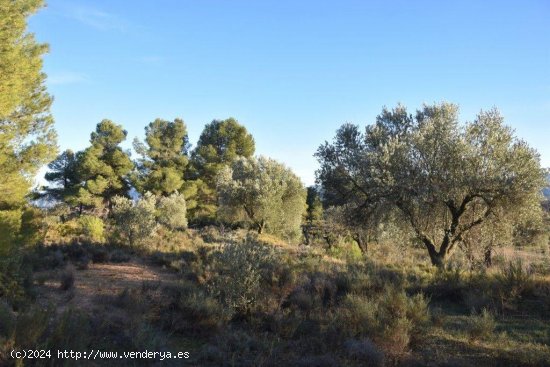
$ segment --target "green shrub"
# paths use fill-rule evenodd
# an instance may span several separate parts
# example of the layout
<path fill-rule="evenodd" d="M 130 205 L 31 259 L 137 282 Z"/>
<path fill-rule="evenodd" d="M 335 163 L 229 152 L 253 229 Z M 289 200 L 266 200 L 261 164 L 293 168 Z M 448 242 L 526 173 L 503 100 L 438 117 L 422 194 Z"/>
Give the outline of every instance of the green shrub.
<path fill-rule="evenodd" d="M 262 245 L 254 241 L 248 239 L 242 243 L 230 243 L 225 245 L 219 253 L 215 254 L 212 271 L 214 275 L 210 281 L 208 287 L 211 294 L 218 299 L 232 312 L 236 312 L 244 314 L 248 314 L 256 307 L 260 297 L 262 283 L 270 282 L 272 278 L 271 270 L 272 270 L 271 264 L 276 261 L 276 255 L 273 247 Z"/>
<path fill-rule="evenodd" d="M 225 235 L 225 231 L 223 227 L 218 227 L 211 225 L 209 226 L 205 226 L 200 229 L 200 235 L 204 241 L 204 242 L 209 243 L 221 243 L 225 241 L 226 239 Z"/>
<path fill-rule="evenodd" d="M 350 294 L 345 298 L 339 311 L 338 311 L 336 323 L 337 327 L 341 329 L 341 332 L 350 337 L 362 337 L 378 333 L 380 328 L 379 320 L 377 318 L 379 310 L 378 309 L 378 302 L 374 299 L 361 295 Z"/>
<path fill-rule="evenodd" d="M 492 336 L 496 326 L 496 322 L 493 315 L 487 310 L 484 308 L 480 315 L 473 315 L 469 317 L 468 322 L 468 334 L 471 340 L 479 340 L 486 339 Z"/>
<path fill-rule="evenodd" d="M 0 257 L 0 297 L 13 306 L 18 307 L 22 305 L 28 297 L 28 289 L 32 281 L 32 276 L 28 268 L 24 266 L 21 255 L 12 252 L 10 255 L 4 258 Z"/>
<path fill-rule="evenodd" d="M 388 358 L 398 359 L 408 351 L 409 345 L 423 330 L 429 320 L 428 304 L 426 299 L 420 294 L 408 298 L 404 290 L 387 285 L 381 293 L 369 297 L 362 295 L 349 294 L 344 300 L 337 312 L 335 326 L 343 336 L 355 338 L 370 338 L 385 351 Z"/>
<path fill-rule="evenodd" d="M 327 249 L 327 254 L 334 257 L 351 262 L 358 261 L 363 259 L 363 254 L 360 249 L 356 242 L 348 241 L 340 241 Z"/>
<path fill-rule="evenodd" d="M 517 298 L 522 296 L 527 291 L 532 290 L 533 284 L 533 273 L 530 267 L 524 264 L 521 258 L 518 258 L 513 261 L 510 261 L 501 268 L 497 277 L 501 284 L 504 292 L 507 296 L 507 298 Z"/>
<path fill-rule="evenodd" d="M 104 224 L 101 218 L 89 215 L 83 215 L 78 218 L 79 228 L 80 234 L 84 235 L 87 239 L 96 242 L 104 242 Z"/>
<path fill-rule="evenodd" d="M 189 283 L 184 283 L 171 289 L 165 289 L 165 293 L 169 293 L 171 300 L 167 308 L 161 314 L 161 323 L 168 331 L 186 334 L 190 332 L 206 334 L 216 331 L 229 320 L 230 316 L 217 300 L 209 296 L 199 288 Z"/>

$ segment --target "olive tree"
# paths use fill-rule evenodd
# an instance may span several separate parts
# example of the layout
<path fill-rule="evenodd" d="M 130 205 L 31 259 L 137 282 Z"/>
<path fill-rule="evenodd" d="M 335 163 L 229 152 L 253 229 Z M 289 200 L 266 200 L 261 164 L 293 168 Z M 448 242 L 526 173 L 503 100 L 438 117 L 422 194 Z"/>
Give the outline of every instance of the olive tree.
<path fill-rule="evenodd" d="M 539 199 L 544 182 L 544 172 L 541 168 L 538 154 L 523 141 L 516 138 L 513 131 L 503 123 L 503 119 L 498 110 L 481 111 L 472 123 L 460 124 L 458 120 L 458 106 L 447 103 L 423 106 L 413 117 L 402 105 L 390 111 L 385 108 L 373 125 L 367 127 L 363 135 L 355 125 L 345 125 L 339 130 L 333 144 L 326 143 L 320 147 L 317 153 L 321 166 L 317 176 L 323 188 L 333 197 L 356 206 L 358 212 L 368 214 L 372 208 L 397 208 L 403 221 L 408 224 L 425 247 L 433 265 L 443 266 L 448 258 L 473 229 L 505 214 L 509 217 Z M 503 230 L 502 225 L 490 227 L 494 231 Z"/>
<path fill-rule="evenodd" d="M 142 198 L 135 202 L 123 196 L 115 196 L 113 199 L 112 216 L 117 226 L 117 231 L 121 234 L 123 238 L 127 240 L 130 246 L 133 246 L 141 243 L 151 235 L 155 229 L 157 224 L 156 219 L 156 197 L 150 193 L 146 193 Z"/>
<path fill-rule="evenodd" d="M 182 230 L 186 229 L 188 223 L 186 214 L 187 212 L 184 195 L 176 192 L 169 196 L 160 196 L 157 200 L 157 221 L 172 230 Z"/>
<path fill-rule="evenodd" d="M 222 215 L 236 219 L 240 216 L 245 218 L 260 234 L 265 230 L 270 233 L 287 236 L 293 238 L 299 236 L 302 217 L 306 207 L 306 191 L 300 179 L 288 168 L 274 160 L 265 157 L 255 158 L 248 158 L 240 157 L 232 165 L 224 168 L 219 175 L 217 187 Z"/>

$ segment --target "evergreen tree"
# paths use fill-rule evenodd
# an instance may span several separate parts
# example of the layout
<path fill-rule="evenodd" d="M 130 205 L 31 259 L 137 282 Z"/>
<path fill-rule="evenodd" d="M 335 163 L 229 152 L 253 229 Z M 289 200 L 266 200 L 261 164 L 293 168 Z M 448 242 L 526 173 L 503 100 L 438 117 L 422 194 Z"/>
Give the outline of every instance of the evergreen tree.
<path fill-rule="evenodd" d="M 134 179 L 135 186 L 140 193 L 151 192 L 157 195 L 167 196 L 177 191 L 181 191 L 184 183 L 184 176 L 189 162 L 188 153 L 189 142 L 188 141 L 187 129 L 182 119 L 176 119 L 172 122 L 160 119 L 156 119 L 145 128 L 145 144 L 135 139 L 134 144 L 135 151 L 142 156 L 137 165 L 137 173 Z"/>
<path fill-rule="evenodd" d="M 78 159 L 79 154 L 75 154 L 72 150 L 68 149 L 62 153 L 53 161 L 48 164 L 49 171 L 45 175 L 45 179 L 52 184 L 46 188 L 45 196 L 54 200 L 64 202 L 72 206 L 77 205 L 78 202 L 77 197 L 81 184 L 80 176 L 78 170 Z"/>
<path fill-rule="evenodd" d="M 109 120 L 105 119 L 98 124 L 95 131 L 91 135 L 91 146 L 84 150 L 79 160 L 79 175 L 81 175 L 84 185 L 79 191 L 79 199 L 83 203 L 97 208 L 106 205 L 110 209 L 112 202 L 112 198 L 117 195 L 122 196 L 126 196 L 129 190 L 128 177 L 133 167 L 133 163 L 130 158 L 128 153 L 122 150 L 119 144 L 126 139 L 127 133 L 121 126 Z"/>
<path fill-rule="evenodd" d="M 317 222 L 322 219 L 323 215 L 323 209 L 321 199 L 318 191 L 315 186 L 308 186 L 307 189 L 306 203 L 307 207 L 306 215 L 305 219 L 307 223 L 312 224 Z"/>
<path fill-rule="evenodd" d="M 237 120 L 231 118 L 224 120 L 215 120 L 206 125 L 192 154 L 192 170 L 190 170 L 189 177 L 195 180 L 194 187 L 196 194 L 191 199 L 197 202 L 193 209 L 188 200 L 189 216 L 193 219 L 200 218 L 213 219 L 216 214 L 217 205 L 216 184 L 217 175 L 224 167 L 230 164 L 240 157 L 250 158 L 255 152 L 255 144 L 252 135 L 248 133 L 245 127 L 239 124 Z"/>
<path fill-rule="evenodd" d="M 22 208 L 34 177 L 39 168 L 54 157 L 56 148 L 55 142 L 56 138 L 53 128 L 53 119 L 49 111 L 52 100 L 48 94 L 44 83 L 46 76 L 42 71 L 42 56 L 47 50 L 47 45 L 37 43 L 32 35 L 26 32 L 26 18 L 42 6 L 42 1 L 36 0 L 15 1 L 11 0 L 0 0 L 0 178 L 0 251 L 12 245 L 17 239 L 21 222 Z"/>

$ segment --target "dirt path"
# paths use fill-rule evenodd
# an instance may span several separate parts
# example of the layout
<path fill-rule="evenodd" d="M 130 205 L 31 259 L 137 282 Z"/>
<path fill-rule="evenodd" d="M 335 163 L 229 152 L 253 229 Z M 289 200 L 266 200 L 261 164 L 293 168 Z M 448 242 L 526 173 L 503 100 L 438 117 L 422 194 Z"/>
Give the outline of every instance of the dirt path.
<path fill-rule="evenodd" d="M 103 297 L 111 297 L 119 295 L 126 289 L 130 290 L 140 288 L 147 284 L 154 286 L 163 286 L 177 283 L 178 276 L 161 268 L 142 263 L 136 260 L 126 263 L 110 263 L 90 264 L 87 269 L 79 270 L 70 264 L 64 269 L 34 274 L 36 278 L 45 280 L 38 288 L 38 303 L 44 306 L 53 305 L 59 313 L 70 307 L 90 312 L 94 307 L 102 306 L 97 301 Z M 74 276 L 74 286 L 67 290 L 61 290 L 61 279 L 66 272 L 72 272 Z"/>

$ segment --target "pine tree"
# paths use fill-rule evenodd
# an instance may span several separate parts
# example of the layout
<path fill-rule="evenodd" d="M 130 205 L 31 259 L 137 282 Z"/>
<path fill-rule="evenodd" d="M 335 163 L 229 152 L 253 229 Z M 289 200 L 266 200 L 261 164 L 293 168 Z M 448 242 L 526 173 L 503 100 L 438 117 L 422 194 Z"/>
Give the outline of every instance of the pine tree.
<path fill-rule="evenodd" d="M 36 0 L 17 1 L 11 0 L 0 0 L 0 178 L 0 250 L 13 244 L 17 238 L 21 222 L 22 208 L 26 202 L 25 197 L 28 193 L 35 175 L 40 167 L 55 156 L 56 146 L 56 136 L 53 127 L 53 119 L 49 111 L 52 100 L 48 94 L 44 83 L 46 76 L 42 71 L 42 56 L 47 50 L 47 45 L 37 43 L 32 35 L 26 32 L 27 18 L 42 6 L 42 1 Z"/>
<path fill-rule="evenodd" d="M 72 206 L 78 205 L 78 192 L 81 186 L 81 179 L 78 171 L 79 157 L 80 153 L 75 154 L 72 150 L 68 149 L 62 153 L 53 161 L 48 164 L 49 171 L 45 174 L 45 179 L 52 184 L 45 189 L 45 195 L 47 198 L 66 203 Z"/>
<path fill-rule="evenodd" d="M 252 135 L 248 133 L 245 127 L 239 124 L 237 120 L 230 118 L 225 120 L 215 120 L 206 125 L 192 154 L 192 169 L 189 176 L 195 180 L 193 189 L 197 192 L 191 199 L 196 201 L 195 208 L 188 202 L 189 217 L 193 219 L 201 218 L 208 220 L 215 218 L 217 207 L 216 182 L 218 173 L 225 167 L 240 157 L 250 158 L 255 152 L 255 144 Z"/>
<path fill-rule="evenodd" d="M 167 196 L 177 191 L 181 191 L 184 183 L 184 176 L 189 162 L 188 153 L 189 145 L 186 124 L 180 119 L 176 119 L 172 122 L 160 119 L 156 119 L 145 128 L 145 144 L 135 139 L 134 144 L 135 151 L 142 156 L 137 165 L 137 172 L 133 180 L 138 191 L 143 194 L 148 191 L 158 195 Z"/>
<path fill-rule="evenodd" d="M 122 150 L 119 144 L 126 139 L 127 133 L 121 126 L 109 120 L 105 119 L 98 124 L 95 131 L 91 135 L 91 146 L 82 152 L 81 160 L 79 158 L 79 175 L 81 175 L 84 185 L 79 191 L 79 199 L 84 204 L 98 208 L 106 205 L 109 209 L 112 205 L 112 198 L 117 195 L 126 197 L 129 189 L 128 177 L 133 167 L 133 163 L 130 158 L 128 153 Z"/>

